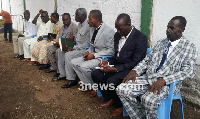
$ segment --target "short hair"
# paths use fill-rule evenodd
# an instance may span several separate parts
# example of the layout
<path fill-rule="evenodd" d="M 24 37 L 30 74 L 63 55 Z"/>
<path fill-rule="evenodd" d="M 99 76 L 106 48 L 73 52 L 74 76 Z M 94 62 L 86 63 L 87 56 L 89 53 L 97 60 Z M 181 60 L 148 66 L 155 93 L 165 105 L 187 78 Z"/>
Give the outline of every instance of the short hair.
<path fill-rule="evenodd" d="M 28 12 L 30 14 L 29 10 L 25 10 L 24 13 Z"/>
<path fill-rule="evenodd" d="M 50 15 L 58 20 L 59 20 L 59 14 L 54 12 L 55 13 L 53 13 Z"/>
<path fill-rule="evenodd" d="M 41 12 L 44 14 L 47 14 L 48 16 L 48 12 L 46 11 Z"/>
<path fill-rule="evenodd" d="M 117 20 L 118 21 L 122 19 L 125 23 L 130 24 L 131 24 L 131 19 L 129 15 L 125 13 L 122 13 L 118 15 Z"/>
<path fill-rule="evenodd" d="M 101 22 L 102 22 L 102 14 L 100 10 L 92 10 L 91 9 L 90 14 L 94 15 L 92 16 L 97 19 Z"/>
<path fill-rule="evenodd" d="M 87 12 L 85 8 L 78 8 L 75 13 L 76 13 L 81 16 L 84 15 L 87 17 Z"/>
<path fill-rule="evenodd" d="M 180 23 L 180 27 L 185 28 L 187 23 L 187 19 L 186 21 L 185 17 L 181 16 L 176 16 L 171 19 L 172 20 L 179 20 Z"/>
<path fill-rule="evenodd" d="M 69 13 L 64 13 L 62 16 L 67 15 L 71 20 L 71 17 Z"/>

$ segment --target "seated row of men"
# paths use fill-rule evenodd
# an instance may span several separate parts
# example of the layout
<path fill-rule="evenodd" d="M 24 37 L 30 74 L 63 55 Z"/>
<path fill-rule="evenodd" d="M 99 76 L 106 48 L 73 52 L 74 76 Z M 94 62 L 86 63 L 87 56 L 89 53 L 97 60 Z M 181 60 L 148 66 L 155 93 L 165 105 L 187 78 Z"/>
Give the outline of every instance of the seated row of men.
<path fill-rule="evenodd" d="M 122 103 L 131 118 L 157 118 L 157 110 L 161 100 L 167 97 L 169 90 L 169 84 L 176 81 L 181 81 L 194 76 L 194 64 L 197 57 L 195 45 L 182 36 L 186 26 L 186 20 L 184 17 L 180 16 L 173 17 L 169 22 L 166 30 L 167 38 L 158 42 L 152 49 L 150 54 L 146 55 L 148 38 L 138 30 L 131 24 L 131 20 L 129 15 L 124 13 L 120 14 L 115 21 L 116 32 L 103 22 L 101 11 L 97 10 L 91 10 L 87 18 L 87 13 L 85 8 L 78 8 L 75 13 L 75 20 L 80 23 L 77 26 L 72 22 L 69 14 L 65 12 L 62 16 L 63 24 L 59 21 L 59 16 L 56 12 L 51 14 L 51 21 L 49 20 L 48 13 L 45 11 L 40 10 L 32 22 L 29 21 L 30 13 L 27 11 L 24 12 L 25 19 L 29 22 L 26 23 L 26 31 L 30 31 L 24 33 L 24 37 L 19 37 L 14 43 L 15 53 L 19 54 L 17 58 L 23 59 L 24 61 L 31 60 L 31 64 L 36 65 L 42 64 L 41 69 L 47 69 L 46 73 L 56 72 L 55 78 L 51 80 L 56 81 L 65 79 L 69 81 L 61 88 L 69 88 L 77 84 L 77 77 L 79 78 L 85 87 L 83 91 L 92 90 L 90 97 L 95 97 L 97 94 L 96 89 L 99 89 L 103 96 L 104 100 L 100 105 L 102 107 L 107 107 L 114 104 L 115 108 L 112 114 L 114 116 L 118 116 L 122 114 Z M 76 44 L 74 47 L 68 47 L 66 52 L 61 49 L 60 38 L 64 38 L 74 40 Z M 55 39 L 49 38 L 46 40 L 42 40 L 49 33 L 53 33 L 58 35 Z M 128 89 L 129 85 L 134 86 L 133 84 L 137 84 L 143 87 L 137 91 L 133 88 Z M 102 61 L 103 56 L 114 56 L 106 61 Z M 115 88 L 102 88 L 101 85 L 111 85 Z M 176 86 L 175 95 L 181 87 L 181 83 Z M 36 37 L 31 38 L 31 36 L 36 34 L 36 26 L 32 24 L 36 24 L 38 28 Z M 37 20 L 41 13 L 42 22 Z M 98 86 L 94 88 L 93 84 L 98 84 Z M 90 48 L 85 51 L 85 47 L 89 47 Z"/>

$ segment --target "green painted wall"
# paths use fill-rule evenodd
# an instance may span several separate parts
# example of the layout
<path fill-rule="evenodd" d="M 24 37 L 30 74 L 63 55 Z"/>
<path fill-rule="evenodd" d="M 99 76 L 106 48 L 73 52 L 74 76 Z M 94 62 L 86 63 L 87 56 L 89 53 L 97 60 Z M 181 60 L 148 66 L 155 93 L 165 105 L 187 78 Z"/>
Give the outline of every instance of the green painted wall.
<path fill-rule="evenodd" d="M 141 17 L 141 32 L 145 34 L 148 38 L 149 41 L 150 39 L 150 30 L 151 20 L 152 14 L 153 0 L 142 0 L 142 4 Z M 150 44 L 147 45 L 150 46 Z"/>

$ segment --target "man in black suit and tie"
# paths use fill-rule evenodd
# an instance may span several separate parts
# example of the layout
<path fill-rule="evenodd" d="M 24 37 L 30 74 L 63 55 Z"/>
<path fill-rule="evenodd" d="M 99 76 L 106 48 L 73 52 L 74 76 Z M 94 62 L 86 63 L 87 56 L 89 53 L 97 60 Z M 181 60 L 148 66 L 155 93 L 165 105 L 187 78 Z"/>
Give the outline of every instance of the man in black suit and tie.
<path fill-rule="evenodd" d="M 121 115 L 123 111 L 121 102 L 115 91 L 115 88 L 114 90 L 110 90 L 109 88 L 105 89 L 101 89 L 103 88 L 99 86 L 105 84 L 107 85 L 112 84 L 116 88 L 123 80 L 130 71 L 146 56 L 147 44 L 147 39 L 145 35 L 144 35 L 138 30 L 133 26 L 131 24 L 131 20 L 129 15 L 124 13 L 121 13 L 117 18 L 115 22 L 115 27 L 117 31 L 114 36 L 114 57 L 106 61 L 101 62 L 99 65 L 102 69 L 99 69 L 93 70 L 91 75 L 94 82 L 98 84 L 98 88 L 101 92 L 105 101 L 100 104 L 101 107 L 107 107 L 113 104 L 114 102 L 115 108 L 112 115 L 117 116 Z M 90 97 L 95 96 L 96 92 L 94 91 L 89 95 L 92 96 Z M 113 67 L 109 66 L 111 65 L 115 65 Z"/>

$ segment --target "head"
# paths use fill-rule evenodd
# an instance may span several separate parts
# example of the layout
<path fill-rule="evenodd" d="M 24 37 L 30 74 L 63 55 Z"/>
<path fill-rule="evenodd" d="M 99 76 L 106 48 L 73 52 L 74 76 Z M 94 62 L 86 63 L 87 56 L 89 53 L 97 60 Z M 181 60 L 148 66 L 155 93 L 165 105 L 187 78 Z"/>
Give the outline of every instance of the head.
<path fill-rule="evenodd" d="M 97 28 L 102 22 L 102 14 L 100 10 L 94 10 L 90 11 L 90 13 L 88 17 L 88 20 L 87 21 L 90 27 L 96 27 Z"/>
<path fill-rule="evenodd" d="M 82 23 L 86 20 L 87 16 L 87 12 L 85 8 L 78 8 L 75 13 L 75 18 L 76 22 L 78 22 Z"/>
<path fill-rule="evenodd" d="M 64 26 L 69 26 L 71 22 L 71 18 L 69 13 L 64 13 L 62 16 L 62 18 Z"/>
<path fill-rule="evenodd" d="M 176 16 L 172 18 L 169 22 L 167 26 L 166 34 L 168 39 L 173 42 L 174 41 L 182 37 L 182 32 L 184 32 L 186 25 L 187 21 L 186 20 L 183 16 Z"/>
<path fill-rule="evenodd" d="M 51 22 L 55 24 L 59 21 L 59 14 L 57 13 L 52 13 L 51 16 Z"/>
<path fill-rule="evenodd" d="M 43 11 L 41 14 L 41 18 L 44 23 L 47 23 L 49 20 L 49 16 L 47 11 Z"/>
<path fill-rule="evenodd" d="M 131 30 L 132 29 L 130 16 L 127 14 L 123 13 L 119 15 L 118 16 L 115 22 L 115 28 L 116 28 L 118 33 L 122 36 L 127 36 Z"/>
<path fill-rule="evenodd" d="M 30 14 L 29 10 L 25 10 L 27 11 L 24 11 L 24 19 L 28 21 L 30 18 Z"/>

